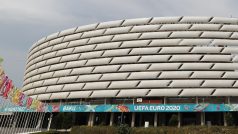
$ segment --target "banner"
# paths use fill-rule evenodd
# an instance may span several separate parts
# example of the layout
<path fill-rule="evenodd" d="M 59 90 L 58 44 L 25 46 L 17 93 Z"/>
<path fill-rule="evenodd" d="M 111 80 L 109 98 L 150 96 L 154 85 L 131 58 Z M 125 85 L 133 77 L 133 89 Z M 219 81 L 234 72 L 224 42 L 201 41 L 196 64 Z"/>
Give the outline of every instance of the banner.
<path fill-rule="evenodd" d="M 47 105 L 37 100 L 32 98 L 25 95 L 21 90 L 14 86 L 12 81 L 5 73 L 2 67 L 1 66 L 1 62 L 4 60 L 0 58 L 0 112 L 13 112 L 11 111 L 26 112 L 30 111 L 33 112 L 40 112 L 47 111 L 46 107 L 44 106 Z"/>
<path fill-rule="evenodd" d="M 138 104 L 112 105 L 47 105 L 45 104 L 40 106 L 40 110 L 28 109 L 27 107 L 15 106 L 0 107 L 0 112 L 52 112 L 221 112 L 238 111 L 238 104 L 209 104 L 203 103 L 201 104 Z"/>
<path fill-rule="evenodd" d="M 132 105 L 134 104 L 116 105 L 65 105 L 59 106 L 59 111 L 51 111 L 54 112 L 217 112 L 234 111 L 238 111 L 238 104 L 208 104 L 202 103 L 204 104 L 138 104 Z"/>

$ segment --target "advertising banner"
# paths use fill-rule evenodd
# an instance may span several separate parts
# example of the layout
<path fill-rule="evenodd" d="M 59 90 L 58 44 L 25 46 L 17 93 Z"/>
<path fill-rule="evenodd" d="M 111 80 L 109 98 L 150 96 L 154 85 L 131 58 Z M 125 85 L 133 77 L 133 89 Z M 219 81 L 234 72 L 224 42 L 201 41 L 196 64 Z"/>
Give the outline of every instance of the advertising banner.
<path fill-rule="evenodd" d="M 13 112 L 11 111 L 26 112 L 31 111 L 40 112 L 47 111 L 46 107 L 44 106 L 47 105 L 33 98 L 29 97 L 26 95 L 18 88 L 13 85 L 13 81 L 6 75 L 3 69 L 0 64 L 0 112 Z M 0 63 L 2 62 L 1 56 L 0 58 Z"/>
<path fill-rule="evenodd" d="M 56 112 L 217 112 L 234 111 L 238 111 L 238 104 L 191 104 L 134 104 L 136 105 L 130 104 L 127 104 L 123 105 L 65 105 L 59 106 L 58 111 L 53 111 Z"/>
<path fill-rule="evenodd" d="M 38 109 L 37 112 L 223 112 L 234 111 L 238 111 L 238 104 L 208 104 L 204 103 L 202 104 L 135 104 L 115 105 L 44 105 L 42 109 L 44 110 L 40 111 Z M 0 112 L 36 112 L 36 110 L 32 109 L 28 109 L 27 107 L 16 106 L 12 106 L 8 105 L 10 106 L 0 108 Z"/>

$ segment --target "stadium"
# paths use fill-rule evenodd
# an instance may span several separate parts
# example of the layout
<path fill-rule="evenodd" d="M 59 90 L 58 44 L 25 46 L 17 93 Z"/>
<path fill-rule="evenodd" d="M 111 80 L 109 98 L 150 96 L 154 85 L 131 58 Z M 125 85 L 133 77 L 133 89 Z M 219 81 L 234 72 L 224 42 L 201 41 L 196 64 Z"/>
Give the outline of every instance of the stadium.
<path fill-rule="evenodd" d="M 71 112 L 75 114 L 74 122 L 78 125 L 88 125 L 90 126 L 102 124 L 111 126 L 118 123 L 125 123 L 133 127 L 148 125 L 157 127 L 158 126 L 168 125 L 173 114 L 178 118 L 178 126 L 185 125 L 227 125 L 226 116 L 227 113 L 231 114 L 234 119 L 238 119 L 237 109 L 238 111 L 238 63 L 238 59 L 237 55 L 238 51 L 238 18 L 210 17 L 198 17 L 182 16 L 180 17 L 158 17 L 121 20 L 91 24 L 61 31 L 50 35 L 39 40 L 30 49 L 26 66 L 23 88 L 24 93 L 38 100 L 57 106 L 64 106 L 62 107 L 55 107 L 56 111 Z"/>

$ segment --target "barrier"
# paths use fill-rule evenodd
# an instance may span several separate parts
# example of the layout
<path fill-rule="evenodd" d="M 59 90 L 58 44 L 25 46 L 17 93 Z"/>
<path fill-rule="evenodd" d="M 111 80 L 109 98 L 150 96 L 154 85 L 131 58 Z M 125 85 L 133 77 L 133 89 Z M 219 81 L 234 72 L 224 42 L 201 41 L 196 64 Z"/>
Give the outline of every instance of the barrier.
<path fill-rule="evenodd" d="M 46 111 L 45 108 L 46 104 L 37 100 L 26 95 L 18 88 L 13 85 L 13 81 L 6 75 L 2 67 L 1 66 L 3 59 L 0 57 L 0 133 L 14 134 L 17 133 L 26 133 L 42 131 L 44 129 L 43 126 L 43 122 L 47 119 L 46 115 Z"/>

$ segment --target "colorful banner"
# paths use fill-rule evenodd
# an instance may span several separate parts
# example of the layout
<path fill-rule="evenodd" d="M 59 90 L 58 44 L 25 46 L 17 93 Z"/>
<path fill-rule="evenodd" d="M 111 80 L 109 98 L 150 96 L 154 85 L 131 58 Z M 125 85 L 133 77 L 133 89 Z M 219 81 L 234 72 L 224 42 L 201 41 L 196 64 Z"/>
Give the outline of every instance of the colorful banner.
<path fill-rule="evenodd" d="M 0 65 L 0 112 L 22 111 L 31 111 L 40 112 L 47 111 L 45 108 L 45 104 L 37 100 L 27 96 L 19 89 L 14 86 L 12 80 L 8 78 L 3 69 Z M 1 64 L 3 60 L 0 56 L 0 64 Z"/>
<path fill-rule="evenodd" d="M 238 104 L 134 104 L 136 105 L 131 104 L 127 104 L 125 105 L 65 105 L 59 106 L 59 111 L 51 111 L 54 112 L 217 112 L 234 111 L 238 111 Z"/>
<path fill-rule="evenodd" d="M 138 104 L 132 105 L 134 104 L 116 105 L 45 105 L 43 106 L 43 110 L 36 110 L 39 112 L 223 112 L 234 111 L 238 111 L 238 104 L 207 104 L 203 103 L 205 104 Z M 0 112 L 35 112 L 35 110 L 31 109 L 27 109 L 26 107 L 16 106 L 7 106 L 9 107 L 4 107 L 0 108 Z"/>

